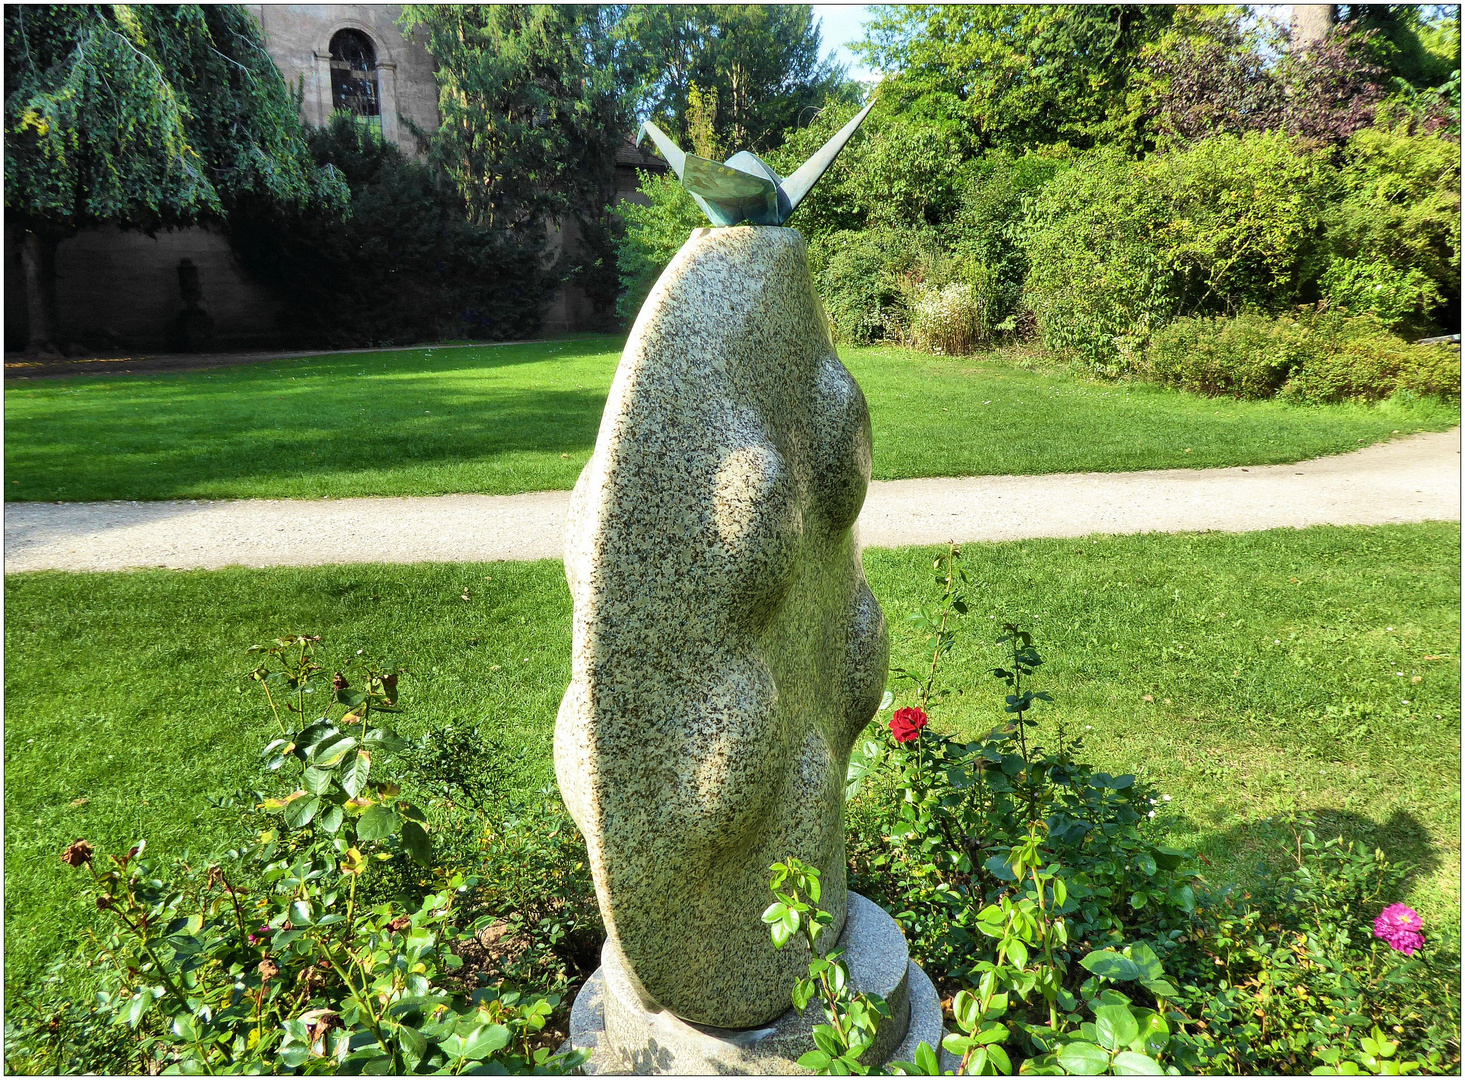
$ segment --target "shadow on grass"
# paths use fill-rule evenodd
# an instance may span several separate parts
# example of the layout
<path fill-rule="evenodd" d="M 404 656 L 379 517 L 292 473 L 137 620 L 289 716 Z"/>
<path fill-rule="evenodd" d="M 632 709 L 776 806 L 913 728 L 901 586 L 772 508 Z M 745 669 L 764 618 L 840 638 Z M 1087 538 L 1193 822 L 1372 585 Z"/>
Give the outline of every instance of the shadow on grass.
<path fill-rule="evenodd" d="M 1239 885 L 1247 886 L 1296 869 L 1303 820 L 1310 821 L 1319 845 L 1336 838 L 1365 852 L 1381 851 L 1388 863 L 1406 866 L 1405 889 L 1443 868 L 1442 852 L 1422 821 L 1410 812 L 1396 808 L 1386 820 L 1378 821 L 1356 812 L 1326 808 L 1302 812 L 1293 822 L 1277 819 L 1243 823 L 1224 830 L 1204 834 L 1198 849 L 1213 868 L 1227 867 L 1237 874 Z"/>
<path fill-rule="evenodd" d="M 423 372 L 443 373 L 451 371 L 508 368 L 553 360 L 571 360 L 620 352 L 625 338 L 616 336 L 597 336 L 579 339 L 526 343 L 426 346 L 416 349 L 324 355 L 305 355 L 227 369 L 230 376 L 297 374 L 305 373 L 326 375 L 360 369 L 365 364 L 390 372 L 395 368 L 403 374 Z M 217 378 L 220 372 L 210 372 Z M 170 373 L 158 373 L 162 378 Z"/>
<path fill-rule="evenodd" d="M 63 442 L 22 441 L 10 444 L 12 477 L 22 481 L 5 491 L 8 501 L 195 498 L 198 484 L 265 483 L 335 474 L 401 470 L 404 466 L 491 465 L 495 458 L 520 453 L 587 455 L 594 445 L 607 395 L 600 388 L 530 389 L 442 386 L 426 379 L 383 394 L 380 387 L 328 385 L 324 379 L 317 384 L 291 385 L 286 395 L 240 393 L 246 388 L 225 383 L 208 389 L 215 401 L 199 401 L 199 393 L 189 393 L 141 415 L 132 409 L 95 410 L 83 421 L 71 417 L 72 436 Z M 46 416 L 32 416 L 25 426 L 47 423 Z"/>

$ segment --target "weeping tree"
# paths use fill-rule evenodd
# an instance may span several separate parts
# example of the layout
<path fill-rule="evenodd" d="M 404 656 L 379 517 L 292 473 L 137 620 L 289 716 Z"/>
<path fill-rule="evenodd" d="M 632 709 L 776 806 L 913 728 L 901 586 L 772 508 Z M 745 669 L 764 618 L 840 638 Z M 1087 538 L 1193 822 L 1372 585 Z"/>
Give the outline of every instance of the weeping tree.
<path fill-rule="evenodd" d="M 223 219 L 244 196 L 334 214 L 345 213 L 350 191 L 332 169 L 317 166 L 306 146 L 297 102 L 264 48 L 255 18 L 239 6 L 5 5 L 5 201 L 7 221 L 21 236 L 29 326 L 28 354 L 55 352 L 66 334 L 56 318 L 54 281 L 56 245 L 83 227 L 109 224 L 148 232 Z"/>

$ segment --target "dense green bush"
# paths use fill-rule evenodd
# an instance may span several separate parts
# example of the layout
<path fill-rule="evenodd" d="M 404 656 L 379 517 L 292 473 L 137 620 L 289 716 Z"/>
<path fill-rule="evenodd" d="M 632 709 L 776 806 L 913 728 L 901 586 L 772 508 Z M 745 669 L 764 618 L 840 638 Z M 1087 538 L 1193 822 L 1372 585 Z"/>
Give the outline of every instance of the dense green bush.
<path fill-rule="evenodd" d="M 1163 383 L 1210 395 L 1225 395 L 1243 398 L 1265 398 L 1273 396 L 1302 362 L 1306 349 L 1307 329 L 1295 318 L 1275 318 L 1258 314 L 1244 314 L 1233 318 L 1217 317 L 1181 318 L 1154 332 L 1136 373 Z"/>
<path fill-rule="evenodd" d="M 815 285 L 823 300 L 837 342 L 863 345 L 882 340 L 902 341 L 909 316 L 909 302 L 916 281 L 924 279 L 923 269 L 940 257 L 935 238 L 930 231 L 873 229 L 844 230 L 816 237 L 810 243 L 810 263 Z"/>
<path fill-rule="evenodd" d="M 470 224 L 460 197 L 447 180 L 342 115 L 326 128 L 310 133 L 311 148 L 318 163 L 332 165 L 351 185 L 351 213 L 345 221 L 279 210 L 246 201 L 230 218 L 231 242 L 243 266 L 278 294 L 282 307 L 280 331 L 294 341 L 323 346 L 379 345 L 458 337 L 509 339 L 529 337 L 536 331 L 557 279 L 546 267 L 543 235 Z"/>
<path fill-rule="evenodd" d="M 1405 133 L 1375 128 L 1357 132 L 1347 144 L 1345 162 L 1338 174 L 1341 197 L 1327 212 L 1327 248 L 1332 261 L 1323 274 L 1323 287 L 1331 301 L 1356 313 L 1368 311 L 1416 336 L 1434 327 L 1458 328 L 1460 313 L 1460 145 L 1457 138 Z"/>
<path fill-rule="evenodd" d="M 1448 344 L 1422 345 L 1409 343 L 1391 333 L 1383 322 L 1371 315 L 1348 317 L 1338 312 L 1323 312 L 1307 320 L 1308 332 L 1303 362 L 1280 392 L 1283 398 L 1310 403 L 1350 400 L 1375 401 L 1400 390 L 1446 398 L 1458 398 L 1460 391 L 1460 346 Z"/>
<path fill-rule="evenodd" d="M 1275 318 L 1252 313 L 1234 317 L 1180 318 L 1155 332 L 1135 370 L 1142 376 L 1203 394 L 1265 399 L 1279 393 L 1286 399 L 1310 403 L 1346 400 L 1379 400 L 1400 390 L 1443 398 L 1457 398 L 1460 390 L 1460 355 L 1458 346 L 1410 344 L 1390 331 L 1386 322 L 1373 314 L 1353 315 L 1342 311 L 1302 309 L 1292 314 Z"/>
<path fill-rule="evenodd" d="M 1186 315 L 1233 314 L 1248 306 L 1271 313 L 1295 303 L 1306 282 L 1306 270 L 1318 241 L 1329 170 L 1325 162 L 1285 136 L 1265 133 L 1216 137 L 1187 148 L 1133 162 L 1110 150 L 1093 156 L 1048 184 L 1037 199 L 1028 257 L 1032 267 L 1025 292 L 1049 346 L 1073 352 L 1108 374 L 1129 371 L 1150 333 L 1173 318 Z"/>
<path fill-rule="evenodd" d="M 913 111 L 904 113 L 882 97 L 849 143 L 798 210 L 790 223 L 812 237 L 838 231 L 871 227 L 909 229 L 943 226 L 954 218 L 961 205 L 963 185 L 974 160 L 974 148 L 950 116 Z M 858 106 L 833 99 L 804 127 L 789 131 L 782 147 L 769 158 L 783 176 L 794 171 L 850 119 Z"/>
<path fill-rule="evenodd" d="M 995 151 L 974 162 L 966 176 L 960 207 L 950 228 L 944 234 L 957 259 L 985 267 L 992 278 L 989 316 L 994 327 L 1013 318 L 1021 302 L 1023 287 L 1029 271 L 1027 217 L 1039 193 L 1052 178 L 1071 165 L 1066 159 L 1027 153 L 1019 157 Z"/>

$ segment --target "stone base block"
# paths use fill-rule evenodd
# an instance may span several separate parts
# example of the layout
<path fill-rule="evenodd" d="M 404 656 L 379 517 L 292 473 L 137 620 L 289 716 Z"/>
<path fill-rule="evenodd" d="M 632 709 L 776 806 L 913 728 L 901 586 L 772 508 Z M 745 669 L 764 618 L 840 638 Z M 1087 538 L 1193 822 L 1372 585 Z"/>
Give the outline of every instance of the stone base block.
<path fill-rule="evenodd" d="M 797 1065 L 797 1059 L 813 1048 L 812 1027 L 825 1021 L 822 1009 L 813 1003 L 802 1015 L 791 1007 L 769 1025 L 751 1029 L 723 1029 L 689 1023 L 640 997 L 612 947 L 603 952 L 603 964 L 580 991 L 572 1008 L 569 1044 L 593 1052 L 583 1071 L 600 1075 L 709 1074 L 777 1075 L 807 1073 Z M 905 940 L 897 924 L 877 905 L 851 892 L 846 924 L 840 940 L 852 986 L 858 992 L 880 994 L 893 1014 L 880 1029 L 864 1061 L 911 1060 L 920 1041 L 938 1049 L 943 1034 L 941 1006 L 932 982 L 909 959 Z"/>

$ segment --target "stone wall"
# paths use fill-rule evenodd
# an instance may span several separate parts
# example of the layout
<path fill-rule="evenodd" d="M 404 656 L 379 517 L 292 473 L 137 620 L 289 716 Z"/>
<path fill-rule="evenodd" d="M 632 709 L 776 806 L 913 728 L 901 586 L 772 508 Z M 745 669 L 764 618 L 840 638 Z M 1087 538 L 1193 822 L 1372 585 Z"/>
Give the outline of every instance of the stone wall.
<path fill-rule="evenodd" d="M 267 49 L 291 87 L 303 86 L 302 117 L 309 126 L 322 126 L 333 112 L 329 63 L 331 38 L 342 29 L 355 29 L 368 36 L 376 50 L 383 136 L 410 153 L 420 155 L 420 147 L 402 117 L 430 134 L 440 126 L 433 59 L 422 43 L 420 33 L 406 38 L 396 24 L 402 5 L 275 5 L 257 4 L 248 6 L 262 25 Z"/>
<path fill-rule="evenodd" d="M 276 315 L 280 305 L 263 286 L 244 274 L 236 263 L 226 236 L 212 227 L 160 232 L 153 238 L 139 232 L 111 228 L 85 230 L 57 246 L 57 316 L 61 338 L 104 353 L 132 349 L 159 350 L 167 347 L 170 328 L 183 307 L 177 269 L 181 258 L 190 258 L 198 269 L 203 295 L 200 306 L 214 320 L 216 348 L 265 348 L 277 344 Z M 18 237 L 6 226 L 5 349 L 23 349 L 28 331 Z"/>

